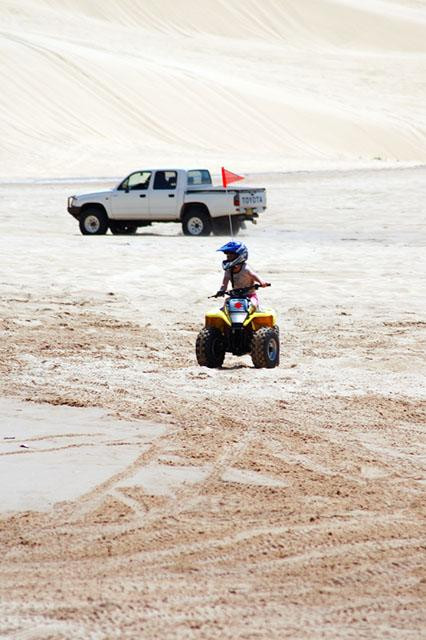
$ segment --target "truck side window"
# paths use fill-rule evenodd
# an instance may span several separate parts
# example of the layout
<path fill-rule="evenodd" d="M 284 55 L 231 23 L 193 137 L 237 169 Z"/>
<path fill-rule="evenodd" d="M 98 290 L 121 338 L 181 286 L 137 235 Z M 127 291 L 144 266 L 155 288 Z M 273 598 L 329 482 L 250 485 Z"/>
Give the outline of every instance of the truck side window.
<path fill-rule="evenodd" d="M 187 176 L 187 181 L 188 185 L 211 185 L 212 183 L 210 173 L 208 170 L 189 170 Z"/>
<path fill-rule="evenodd" d="M 144 171 L 142 172 L 137 172 L 131 175 L 129 178 L 128 188 L 132 190 L 144 190 L 148 189 L 150 181 L 151 176 L 151 172 Z"/>
<path fill-rule="evenodd" d="M 148 189 L 150 181 L 151 176 L 151 172 L 147 171 L 140 171 L 132 174 L 125 179 L 119 187 L 119 190 L 144 190 Z"/>
<path fill-rule="evenodd" d="M 176 189 L 177 179 L 177 173 L 174 171 L 157 171 L 155 175 L 154 184 L 154 189 L 165 190 L 169 190 Z"/>

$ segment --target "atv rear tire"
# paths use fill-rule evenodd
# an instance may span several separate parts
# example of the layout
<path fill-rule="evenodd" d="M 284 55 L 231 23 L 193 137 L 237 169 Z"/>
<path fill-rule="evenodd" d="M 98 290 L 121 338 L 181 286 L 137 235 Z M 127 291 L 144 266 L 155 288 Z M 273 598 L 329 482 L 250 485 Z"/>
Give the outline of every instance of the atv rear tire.
<path fill-rule="evenodd" d="M 206 366 L 210 368 L 218 368 L 222 366 L 225 355 L 225 343 L 222 334 L 217 328 L 203 328 L 197 336 L 196 345 L 196 355 L 197 361 L 200 366 Z"/>
<path fill-rule="evenodd" d="M 83 235 L 104 235 L 108 229 L 108 219 L 105 212 L 98 208 L 87 208 L 81 215 L 79 221 L 79 226 L 80 230 Z"/>
<path fill-rule="evenodd" d="M 262 327 L 253 334 L 251 345 L 251 355 L 253 363 L 256 368 L 273 368 L 279 365 L 279 353 L 280 349 L 279 338 L 279 333 L 275 327 Z"/>

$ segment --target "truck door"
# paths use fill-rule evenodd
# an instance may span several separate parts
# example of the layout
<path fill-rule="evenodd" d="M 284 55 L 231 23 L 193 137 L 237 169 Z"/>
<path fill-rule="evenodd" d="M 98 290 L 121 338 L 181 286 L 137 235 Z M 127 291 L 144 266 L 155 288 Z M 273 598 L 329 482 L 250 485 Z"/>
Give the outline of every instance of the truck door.
<path fill-rule="evenodd" d="M 139 171 L 131 174 L 127 177 L 111 195 L 111 208 L 114 219 L 121 219 L 125 220 L 138 219 L 149 219 L 150 215 L 149 206 L 149 191 L 148 191 L 152 176 L 152 171 Z"/>
<path fill-rule="evenodd" d="M 178 177 L 177 171 L 171 170 L 159 170 L 155 172 L 154 180 L 150 192 L 150 218 L 156 220 L 175 220 L 178 216 L 178 211 L 180 204 L 178 196 L 180 192 L 177 187 Z"/>

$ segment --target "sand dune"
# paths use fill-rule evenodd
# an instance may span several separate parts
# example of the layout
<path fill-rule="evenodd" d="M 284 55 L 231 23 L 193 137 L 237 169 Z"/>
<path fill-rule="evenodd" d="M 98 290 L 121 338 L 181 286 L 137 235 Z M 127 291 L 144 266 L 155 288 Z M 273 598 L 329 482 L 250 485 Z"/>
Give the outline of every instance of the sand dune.
<path fill-rule="evenodd" d="M 370 162 L 377 158 L 391 162 L 424 162 L 426 158 L 426 120 L 424 112 L 426 52 L 426 8 L 417 2 L 366 2 L 321 0 L 246 2 L 145 1 L 135 6 L 131 1 L 27 1 L 1 3 L 0 80 L 2 91 L 0 96 L 1 174 L 5 177 L 83 175 L 119 175 L 139 165 L 158 163 L 204 163 L 214 168 L 228 162 L 240 169 L 268 170 L 308 164 Z"/>

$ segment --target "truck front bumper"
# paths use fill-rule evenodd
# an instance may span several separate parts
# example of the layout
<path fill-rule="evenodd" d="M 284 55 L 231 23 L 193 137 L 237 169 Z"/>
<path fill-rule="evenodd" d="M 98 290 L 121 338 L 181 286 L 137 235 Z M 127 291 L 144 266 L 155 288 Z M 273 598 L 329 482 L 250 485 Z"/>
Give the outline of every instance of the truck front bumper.
<path fill-rule="evenodd" d="M 75 202 L 76 200 L 74 196 L 70 196 L 67 201 L 67 210 L 72 216 L 78 220 L 80 216 L 81 208 L 81 207 L 76 205 Z"/>
<path fill-rule="evenodd" d="M 67 209 L 70 214 L 76 219 L 79 220 L 80 216 L 81 209 L 80 207 L 72 206 L 68 206 Z"/>

